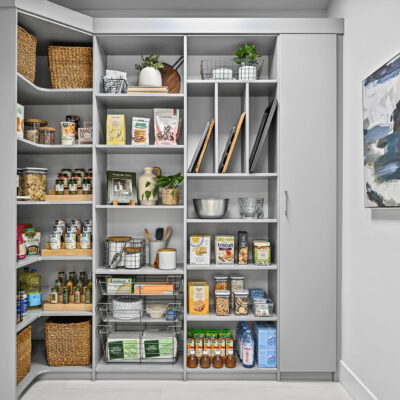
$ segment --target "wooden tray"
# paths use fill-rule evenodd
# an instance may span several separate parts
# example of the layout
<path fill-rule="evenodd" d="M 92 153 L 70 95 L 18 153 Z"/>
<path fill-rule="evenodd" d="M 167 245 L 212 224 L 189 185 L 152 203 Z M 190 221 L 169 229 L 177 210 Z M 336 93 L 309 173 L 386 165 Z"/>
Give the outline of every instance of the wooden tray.
<path fill-rule="evenodd" d="M 64 191 L 65 195 L 57 195 L 55 190 L 49 190 L 49 194 L 45 196 L 45 201 L 92 201 L 92 194 L 83 194 L 81 189 L 78 189 L 78 194 L 74 195 L 70 195 L 67 189 Z"/>
<path fill-rule="evenodd" d="M 92 304 L 77 304 L 73 303 L 65 304 L 61 303 L 53 304 L 47 302 L 43 304 L 43 310 L 46 311 L 92 311 Z"/>
<path fill-rule="evenodd" d="M 80 244 L 81 243 L 77 242 L 77 248 L 75 249 L 65 249 L 65 243 L 61 244 L 62 248 L 60 249 L 54 250 L 50 249 L 50 243 L 46 241 L 45 248 L 46 249 L 42 249 L 41 254 L 43 257 L 54 256 L 92 256 L 94 250 L 90 249 L 80 249 Z"/>

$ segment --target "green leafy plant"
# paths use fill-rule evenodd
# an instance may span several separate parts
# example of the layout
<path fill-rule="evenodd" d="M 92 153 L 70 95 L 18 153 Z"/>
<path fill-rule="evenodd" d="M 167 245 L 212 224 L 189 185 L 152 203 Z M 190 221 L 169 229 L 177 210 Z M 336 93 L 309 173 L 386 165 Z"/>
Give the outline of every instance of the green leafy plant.
<path fill-rule="evenodd" d="M 159 61 L 160 56 L 155 55 L 153 54 L 149 54 L 151 55 L 144 57 L 142 54 L 141 59 L 142 59 L 141 64 L 137 64 L 136 63 L 135 68 L 140 71 L 145 68 L 147 67 L 151 67 L 156 69 L 159 70 L 164 68 L 164 64 Z"/>
<path fill-rule="evenodd" d="M 175 190 L 180 184 L 184 178 L 180 173 L 170 176 L 164 176 L 162 175 L 153 177 L 155 184 L 154 188 L 150 191 L 145 191 L 143 195 L 149 200 L 151 196 L 155 197 L 157 195 L 159 188 L 172 189 L 172 196 L 176 195 L 175 194 Z M 147 187 L 152 184 L 149 180 L 144 187 Z"/>
<path fill-rule="evenodd" d="M 238 49 L 235 53 L 235 57 L 234 60 L 237 64 L 244 65 L 255 65 L 258 63 L 257 58 L 261 57 L 261 55 L 256 52 L 255 45 L 249 45 L 245 44 L 243 48 L 240 45 Z"/>

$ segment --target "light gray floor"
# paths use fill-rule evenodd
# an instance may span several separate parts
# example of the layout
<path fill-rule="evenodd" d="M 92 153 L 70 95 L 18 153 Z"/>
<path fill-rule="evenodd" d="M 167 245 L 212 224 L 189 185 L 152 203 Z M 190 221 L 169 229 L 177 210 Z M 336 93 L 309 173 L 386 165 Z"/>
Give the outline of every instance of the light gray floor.
<path fill-rule="evenodd" d="M 230 400 L 246 400 L 260 398 L 271 400 L 352 400 L 340 383 L 324 382 L 281 382 L 271 381 L 267 382 L 249 381 L 200 381 L 193 382 L 161 381 L 40 381 L 33 385 L 27 393 L 23 396 L 21 400 L 69 400 L 73 399 L 86 400 L 132 399 L 149 400 L 203 400 L 207 399 Z"/>

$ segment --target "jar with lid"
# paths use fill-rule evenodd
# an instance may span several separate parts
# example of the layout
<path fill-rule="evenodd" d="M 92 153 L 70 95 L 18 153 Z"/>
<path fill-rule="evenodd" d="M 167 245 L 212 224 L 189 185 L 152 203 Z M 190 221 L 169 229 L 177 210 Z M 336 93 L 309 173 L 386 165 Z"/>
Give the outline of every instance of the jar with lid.
<path fill-rule="evenodd" d="M 231 299 L 231 304 L 232 310 L 234 307 L 234 299 L 233 292 L 236 290 L 243 290 L 245 287 L 245 280 L 244 276 L 230 276 Z"/>
<path fill-rule="evenodd" d="M 228 290 L 228 276 L 215 276 L 213 277 L 214 285 L 214 291 L 221 290 Z"/>
<path fill-rule="evenodd" d="M 24 122 L 24 138 L 38 144 L 40 143 L 40 134 L 38 129 L 43 126 L 47 125 L 47 121 L 42 120 L 38 119 L 25 119 Z"/>
<path fill-rule="evenodd" d="M 58 173 L 58 180 L 61 180 L 63 182 L 64 190 L 68 190 L 68 175 L 60 173 L 59 175 Z"/>
<path fill-rule="evenodd" d="M 266 266 L 271 265 L 271 245 L 269 241 L 263 240 L 254 240 L 253 243 L 253 259 L 255 264 L 261 266 Z"/>
<path fill-rule="evenodd" d="M 92 183 L 92 173 L 90 169 L 90 172 L 85 173 L 85 179 L 89 180 L 90 183 Z"/>
<path fill-rule="evenodd" d="M 55 135 L 56 129 L 52 127 L 48 126 L 45 126 L 38 128 L 39 134 L 39 138 L 40 144 L 49 145 L 54 145 L 55 143 Z"/>
<path fill-rule="evenodd" d="M 229 316 L 230 314 L 230 304 L 229 297 L 230 299 L 230 294 L 229 290 L 216 290 L 215 293 L 215 310 L 216 316 Z"/>
<path fill-rule="evenodd" d="M 64 189 L 65 191 L 64 184 L 64 180 L 62 179 L 57 179 L 55 185 L 55 189 L 56 195 L 64 195 Z"/>
<path fill-rule="evenodd" d="M 70 195 L 74 195 L 78 194 L 78 185 L 76 180 L 74 179 L 70 179 L 68 183 L 68 190 Z"/>
<path fill-rule="evenodd" d="M 74 168 L 74 173 L 77 174 L 81 175 L 82 179 L 82 181 L 85 177 L 85 169 L 79 168 L 75 169 Z"/>
<path fill-rule="evenodd" d="M 52 288 L 50 299 L 50 303 L 53 304 L 57 304 L 58 302 L 58 292 L 57 288 L 53 287 L 55 288 Z"/>
<path fill-rule="evenodd" d="M 66 174 L 68 178 L 69 179 L 67 180 L 72 179 L 72 170 L 67 168 L 63 168 L 61 171 L 61 174 Z"/>
<path fill-rule="evenodd" d="M 72 180 L 75 180 L 77 183 L 77 188 L 80 189 L 82 188 L 82 178 L 80 174 L 74 173 L 72 175 Z"/>
<path fill-rule="evenodd" d="M 247 290 L 238 290 L 234 291 L 234 311 L 235 315 L 247 315 L 249 312 L 249 291 Z"/>
<path fill-rule="evenodd" d="M 82 193 L 85 194 L 92 194 L 92 192 L 91 181 L 89 179 L 85 178 L 82 183 Z"/>
<path fill-rule="evenodd" d="M 214 355 L 212 359 L 212 364 L 214 368 L 218 369 L 222 368 L 224 364 L 224 360 L 222 356 L 221 357 L 221 352 L 220 350 L 216 350 Z"/>
<path fill-rule="evenodd" d="M 78 139 L 78 129 L 80 126 L 80 116 L 74 115 L 67 115 L 66 117 L 66 121 L 69 122 L 74 122 L 75 124 L 75 136 L 76 142 Z"/>
<path fill-rule="evenodd" d="M 204 350 L 203 353 L 200 358 L 200 367 L 203 368 L 210 368 L 211 366 L 211 359 L 209 355 L 207 350 Z"/>
<path fill-rule="evenodd" d="M 195 354 L 195 350 L 190 350 L 188 355 L 187 358 L 187 367 L 190 368 L 196 368 L 198 365 L 198 359 L 196 355 Z"/>
<path fill-rule="evenodd" d="M 47 168 L 35 168 L 29 167 L 23 169 L 22 173 L 23 179 L 23 190 L 24 196 L 29 196 L 31 201 L 45 201 L 47 184 Z"/>
<path fill-rule="evenodd" d="M 17 168 L 17 196 L 23 196 L 23 171 L 22 173 L 23 169 L 21 168 Z"/>

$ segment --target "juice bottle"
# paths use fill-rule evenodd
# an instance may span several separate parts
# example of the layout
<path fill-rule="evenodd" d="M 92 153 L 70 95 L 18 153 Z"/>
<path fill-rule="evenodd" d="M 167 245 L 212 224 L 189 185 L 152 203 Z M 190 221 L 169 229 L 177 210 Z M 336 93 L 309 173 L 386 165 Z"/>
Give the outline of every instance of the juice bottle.
<path fill-rule="evenodd" d="M 41 288 L 41 280 L 42 280 L 41 276 L 36 269 L 32 269 L 32 271 L 28 277 L 26 282 L 27 282 L 28 307 L 28 309 L 36 309 L 41 308 L 41 297 L 42 293 Z"/>

